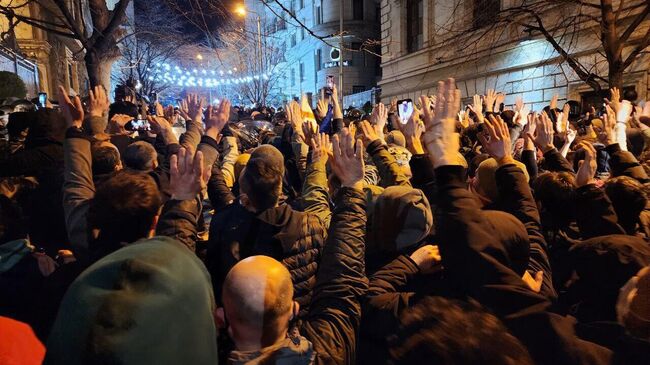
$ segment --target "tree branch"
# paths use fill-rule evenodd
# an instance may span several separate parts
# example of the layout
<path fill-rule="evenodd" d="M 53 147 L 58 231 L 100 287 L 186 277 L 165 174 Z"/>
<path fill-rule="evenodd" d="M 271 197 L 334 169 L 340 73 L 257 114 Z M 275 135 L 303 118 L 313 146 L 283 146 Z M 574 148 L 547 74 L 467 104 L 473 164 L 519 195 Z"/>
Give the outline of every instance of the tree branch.
<path fill-rule="evenodd" d="M 650 28 L 646 33 L 645 35 L 637 46 L 628 56 L 623 63 L 622 68 L 625 69 L 631 65 L 639 55 L 639 54 L 647 48 L 650 44 Z"/>
<path fill-rule="evenodd" d="M 638 27 L 646 18 L 650 13 L 650 4 L 648 4 L 643 10 L 642 12 L 638 14 L 633 21 L 627 28 L 623 33 L 620 38 L 621 42 L 621 48 L 625 44 L 634 32 Z"/>

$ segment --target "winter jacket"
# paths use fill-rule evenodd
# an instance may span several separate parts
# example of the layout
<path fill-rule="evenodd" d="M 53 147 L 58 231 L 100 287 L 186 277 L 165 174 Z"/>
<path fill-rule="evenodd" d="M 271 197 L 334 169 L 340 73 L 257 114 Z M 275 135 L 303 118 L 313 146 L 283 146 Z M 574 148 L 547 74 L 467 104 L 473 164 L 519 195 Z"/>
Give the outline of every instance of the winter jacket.
<path fill-rule="evenodd" d="M 208 190 L 209 195 L 216 212 L 211 221 L 206 264 L 212 276 L 216 297 L 220 300 L 223 281 L 231 268 L 240 260 L 253 255 L 266 255 L 281 261 L 290 271 L 294 285 L 294 298 L 301 304 L 301 314 L 305 314 L 308 308 L 322 249 L 327 233 L 326 223 L 317 215 L 307 212 L 296 211 L 286 204 L 279 205 L 257 214 L 252 213 L 236 202 L 223 181 L 223 174 L 218 174 L 211 179 Z"/>
<path fill-rule="evenodd" d="M 439 214 L 438 243 L 441 255 L 445 261 L 445 270 L 449 278 L 469 297 L 473 298 L 497 315 L 517 338 L 524 344 L 537 364 L 609 364 L 612 356 L 611 351 L 592 343 L 581 340 L 575 336 L 573 320 L 549 312 L 550 302 L 546 297 L 532 292 L 517 274 L 508 268 L 507 252 L 493 237 L 494 233 L 486 223 L 483 212 L 465 186 L 462 166 L 444 166 L 436 169 Z"/>

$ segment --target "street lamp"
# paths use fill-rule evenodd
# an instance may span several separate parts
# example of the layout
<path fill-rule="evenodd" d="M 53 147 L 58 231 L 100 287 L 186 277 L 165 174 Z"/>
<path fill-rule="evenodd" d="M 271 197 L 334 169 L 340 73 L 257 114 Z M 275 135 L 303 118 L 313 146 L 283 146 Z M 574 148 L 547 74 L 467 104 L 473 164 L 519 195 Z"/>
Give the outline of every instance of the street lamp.
<path fill-rule="evenodd" d="M 260 73 L 264 72 L 263 71 L 262 51 L 261 32 L 261 19 L 259 14 L 253 11 L 248 11 L 243 4 L 237 6 L 234 11 L 237 14 L 242 17 L 246 16 L 248 12 L 252 13 L 252 14 L 256 15 L 257 29 L 258 57 L 259 61 Z"/>

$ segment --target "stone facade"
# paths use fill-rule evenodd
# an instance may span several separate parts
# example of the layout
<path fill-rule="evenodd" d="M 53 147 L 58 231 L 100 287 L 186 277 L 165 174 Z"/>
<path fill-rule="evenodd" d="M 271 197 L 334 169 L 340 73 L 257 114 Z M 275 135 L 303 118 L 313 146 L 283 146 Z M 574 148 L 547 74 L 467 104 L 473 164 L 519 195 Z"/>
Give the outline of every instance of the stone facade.
<path fill-rule="evenodd" d="M 332 35 L 339 34 L 339 13 L 341 1 L 344 5 L 344 50 L 341 57 L 344 62 L 343 81 L 343 91 L 345 95 L 372 89 L 377 83 L 380 71 L 379 58 L 364 52 L 352 52 L 345 49 L 360 47 L 364 40 L 379 38 L 379 26 L 378 22 L 379 0 L 280 0 L 284 7 L 292 11 L 299 20 L 316 35 L 326 37 L 327 44 L 320 40 L 311 36 L 308 31 L 299 26 L 277 4 L 269 3 L 275 12 L 271 11 L 259 1 L 249 0 L 246 4 L 249 9 L 262 17 L 263 33 L 267 42 L 284 42 L 284 61 L 276 70 L 282 74 L 278 81 L 283 101 L 298 97 L 302 94 L 316 95 L 325 84 L 327 75 L 335 75 L 335 83 L 339 85 L 339 67 L 331 56 L 333 49 L 340 46 L 340 38 Z"/>
<path fill-rule="evenodd" d="M 417 99 L 420 95 L 435 93 L 437 81 L 450 77 L 455 77 L 466 104 L 474 94 L 485 94 L 487 89 L 495 89 L 507 93 L 505 105 L 513 105 L 516 97 L 523 97 L 524 101 L 538 111 L 547 105 L 554 94 L 559 94 L 559 100 L 594 101 L 592 91 L 560 57 L 548 42 L 538 35 L 529 36 L 513 23 L 485 33 L 483 28 L 463 31 L 453 28 L 471 24 L 475 5 L 487 1 L 465 0 L 422 0 L 422 41 L 420 49 L 409 51 L 407 35 L 414 16 L 409 17 L 409 7 L 419 0 L 381 0 L 382 71 L 383 77 L 379 84 L 382 89 L 382 100 L 387 103 L 392 97 Z M 601 75 L 606 75 L 607 64 L 598 53 L 600 44 L 592 28 L 575 35 L 579 42 L 571 46 L 570 52 L 586 65 L 592 67 Z M 641 100 L 650 97 L 648 80 L 649 58 L 647 53 L 633 63 L 624 77 L 624 88 L 635 88 Z M 559 17 L 558 12 L 572 11 L 557 7 L 544 12 L 543 17 Z M 514 4 L 516 0 L 503 0 L 495 2 L 501 11 Z M 645 21 L 635 34 L 644 35 L 648 30 L 649 22 Z M 453 2 L 455 11 L 449 11 Z"/>
<path fill-rule="evenodd" d="M 79 43 L 69 38 L 56 35 L 24 23 L 19 23 L 15 29 L 16 40 L 20 52 L 37 65 L 39 81 L 39 91 L 48 93 L 49 98 L 56 98 L 56 89 L 58 85 L 62 85 L 68 89 L 73 89 L 78 92 L 86 92 L 87 78 L 83 61 L 83 54 Z M 20 8 L 18 12 L 26 16 L 49 19 L 54 16 L 35 2 L 30 2 L 27 6 Z M 67 0 L 73 16 L 78 20 L 80 24 L 84 24 L 83 17 L 85 16 L 82 9 L 87 9 L 87 0 Z M 0 16 L 0 29 L 6 30 L 9 22 L 4 16 Z M 6 0 L 0 0 L 4 4 L 11 4 L 15 6 L 27 0 L 14 1 Z M 33 97 L 37 95 L 29 95 Z"/>

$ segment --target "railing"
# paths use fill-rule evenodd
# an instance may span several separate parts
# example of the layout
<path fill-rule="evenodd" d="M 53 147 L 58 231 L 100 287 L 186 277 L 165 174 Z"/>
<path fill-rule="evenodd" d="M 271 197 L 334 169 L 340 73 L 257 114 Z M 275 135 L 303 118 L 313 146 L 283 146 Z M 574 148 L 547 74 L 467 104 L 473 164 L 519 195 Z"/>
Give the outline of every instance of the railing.
<path fill-rule="evenodd" d="M 355 108 L 361 108 L 366 102 L 370 102 L 371 105 L 375 105 L 377 93 L 381 90 L 378 88 L 372 88 L 372 89 L 357 93 L 344 96 L 343 105 L 345 109 L 351 106 Z"/>
<path fill-rule="evenodd" d="M 36 64 L 30 61 L 13 51 L 3 46 L 0 46 L 0 71 L 8 71 L 16 74 L 24 81 L 27 91 L 27 97 L 30 98 L 36 97 L 39 91 L 38 70 Z"/>

